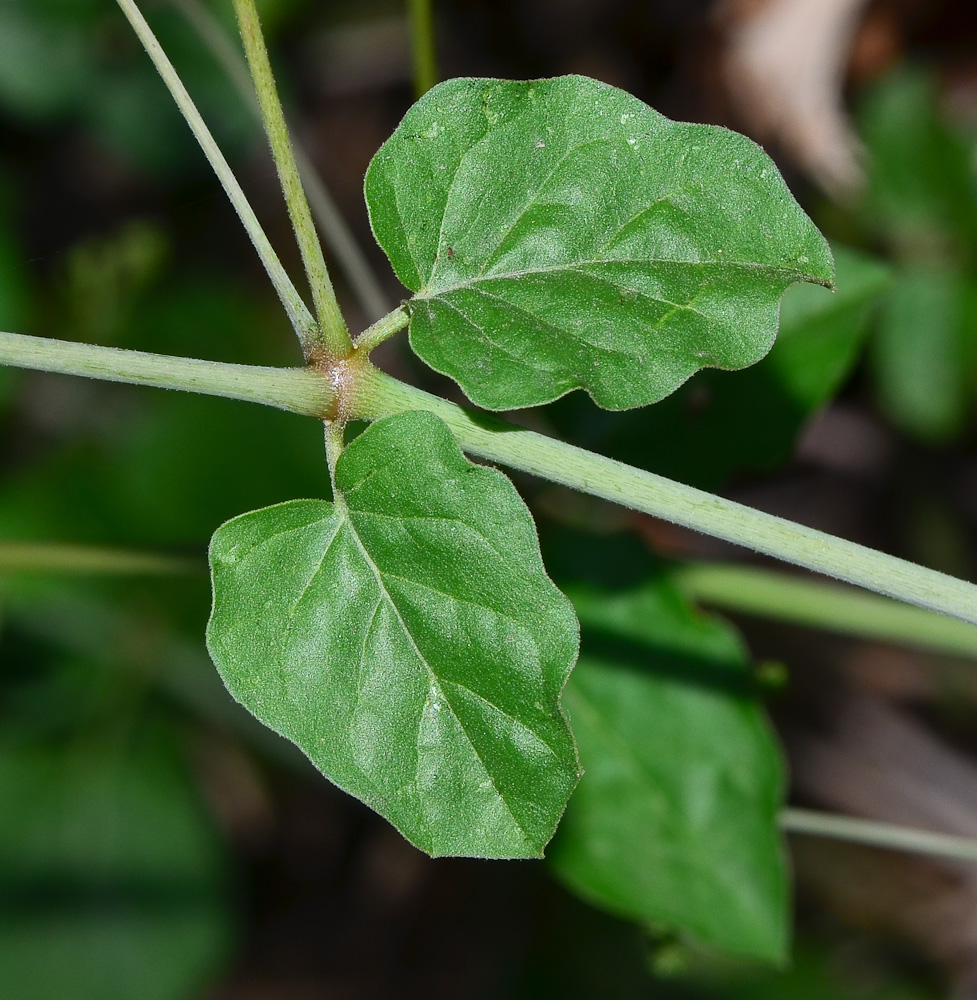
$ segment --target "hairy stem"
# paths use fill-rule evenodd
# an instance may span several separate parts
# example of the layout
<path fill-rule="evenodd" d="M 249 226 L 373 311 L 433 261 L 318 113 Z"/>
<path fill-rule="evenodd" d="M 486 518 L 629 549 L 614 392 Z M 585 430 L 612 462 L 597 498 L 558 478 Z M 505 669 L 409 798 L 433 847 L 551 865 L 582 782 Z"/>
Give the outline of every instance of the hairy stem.
<path fill-rule="evenodd" d="M 315 320 L 304 303 L 284 269 L 254 213 L 240 185 L 172 65 L 142 14 L 132 0 L 117 0 L 174 99 L 219 180 L 257 251 L 300 341 L 315 337 L 317 328 Z"/>
<path fill-rule="evenodd" d="M 410 27 L 414 83 L 416 96 L 421 97 L 436 84 L 438 79 L 436 49 L 432 5 L 432 0 L 408 0 L 408 8 Z"/>
<path fill-rule="evenodd" d="M 977 627 L 954 619 L 849 588 L 801 578 L 795 575 L 763 568 L 720 563 L 693 563 L 676 568 L 672 575 L 681 588 L 692 598 L 721 609 L 860 638 L 908 646 L 945 654 L 977 658 Z"/>
<path fill-rule="evenodd" d="M 254 0 L 233 0 L 251 74 L 279 178 L 314 300 L 318 322 L 318 334 L 312 344 L 303 340 L 302 346 L 307 357 L 320 345 L 334 358 L 346 357 L 352 349 L 352 342 L 337 302 L 296 163 L 263 36 Z"/>
<path fill-rule="evenodd" d="M 418 409 L 431 410 L 448 424 L 464 451 L 573 488 L 885 595 L 977 624 L 977 586 L 857 544 L 629 466 L 551 438 L 475 413 L 398 381 L 374 369 L 367 369 L 358 381 L 349 412 L 353 416 L 372 418 Z"/>
<path fill-rule="evenodd" d="M 294 369 L 230 364 L 176 357 L 0 332 L 0 364 L 12 366 L 220 396 L 259 403 L 314 417 L 328 416 L 335 402 L 335 395 L 329 382 L 311 369 Z"/>
<path fill-rule="evenodd" d="M 355 345 L 357 351 L 363 351 L 368 355 L 374 348 L 395 334 L 409 324 L 409 316 L 403 308 L 398 308 L 380 319 L 364 331 L 356 338 Z"/>
<path fill-rule="evenodd" d="M 977 840 L 909 828 L 891 824 L 790 807 L 781 813 L 781 828 L 791 833 L 825 837 L 878 847 L 950 859 L 977 862 Z"/>
<path fill-rule="evenodd" d="M 414 410 L 428 410 L 443 419 L 467 452 L 735 543 L 885 595 L 977 624 L 977 586 L 862 546 L 661 477 L 454 404 L 396 380 L 366 363 L 360 366 L 345 399 L 339 400 L 332 381 L 313 369 L 262 368 L 169 357 L 0 332 L 0 364 L 199 392 L 257 402 L 329 420 L 340 409 L 352 419 L 373 419 Z"/>
<path fill-rule="evenodd" d="M 300 144 L 293 142 L 293 150 L 301 179 L 319 232 L 344 275 L 361 309 L 369 321 L 375 321 L 389 311 L 390 305 L 379 280 L 321 177 Z M 246 61 L 216 18 L 199 0 L 169 0 L 186 19 L 220 65 L 247 107 L 254 112 L 259 124 L 262 119 Z"/>

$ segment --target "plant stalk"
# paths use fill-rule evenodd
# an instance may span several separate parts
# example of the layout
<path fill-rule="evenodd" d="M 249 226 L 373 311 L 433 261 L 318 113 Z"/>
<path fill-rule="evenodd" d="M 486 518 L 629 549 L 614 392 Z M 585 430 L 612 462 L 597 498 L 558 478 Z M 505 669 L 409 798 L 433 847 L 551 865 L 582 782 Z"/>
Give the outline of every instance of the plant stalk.
<path fill-rule="evenodd" d="M 908 646 L 937 653 L 977 658 L 977 627 L 943 615 L 916 608 L 850 588 L 804 579 L 795 575 L 760 567 L 718 563 L 693 563 L 675 567 L 671 576 L 690 598 L 720 609 L 864 639 Z"/>
<path fill-rule="evenodd" d="M 0 363 L 11 366 L 213 395 L 259 403 L 317 418 L 329 417 L 335 403 L 335 394 L 329 381 L 313 370 L 250 366 L 191 359 L 0 332 Z"/>
<path fill-rule="evenodd" d="M 240 185 L 172 65 L 145 19 L 133 0 L 116 0 L 155 66 L 198 142 L 239 217 L 255 248 L 297 335 L 302 342 L 316 336 L 316 322 L 292 283 L 253 211 Z"/>
<path fill-rule="evenodd" d="M 203 572 L 206 566 L 187 559 L 154 553 L 148 553 L 60 543 L 0 541 L 0 578 L 8 574 L 109 575 L 183 575 Z"/>
<path fill-rule="evenodd" d="M 925 831 L 891 824 L 797 808 L 788 808 L 781 812 L 781 828 L 790 833 L 824 837 L 872 846 L 948 859 L 977 862 L 977 840 Z"/>
<path fill-rule="evenodd" d="M 310 343 L 303 339 L 302 346 L 307 359 L 320 346 L 333 358 L 344 358 L 352 351 L 352 342 L 337 301 L 299 173 L 263 36 L 254 0 L 233 0 L 247 59 L 277 171 L 314 300 L 318 322 L 317 334 Z"/>
<path fill-rule="evenodd" d="M 338 264 L 367 319 L 372 323 L 390 310 L 387 297 L 377 276 L 314 165 L 298 143 L 293 143 L 293 150 L 301 179 L 319 232 Z M 246 60 L 210 10 L 198 0 L 170 0 L 192 27 L 220 65 L 247 108 L 254 112 L 259 124 L 263 121 Z"/>
<path fill-rule="evenodd" d="M 371 419 L 412 410 L 430 410 L 449 425 L 462 448 L 469 453 L 710 535 L 896 599 L 977 624 L 977 586 L 869 548 L 629 466 L 625 464 L 466 409 L 393 379 L 374 368 L 365 369 L 356 386 L 349 412 L 352 416 Z"/>
<path fill-rule="evenodd" d="M 696 530 L 911 604 L 977 624 L 977 586 L 935 571 L 667 479 L 460 406 L 396 380 L 368 364 L 359 368 L 348 399 L 341 402 L 330 379 L 312 369 L 263 368 L 163 356 L 0 332 L 0 364 L 185 390 L 251 401 L 323 419 L 332 419 L 340 403 L 353 419 L 373 419 L 414 410 L 428 410 L 446 422 L 463 449 L 472 454 Z"/>
<path fill-rule="evenodd" d="M 361 333 L 355 340 L 355 347 L 357 351 L 361 351 L 368 355 L 373 349 L 408 325 L 409 317 L 406 311 L 402 307 L 392 311 L 377 321 Z"/>
<path fill-rule="evenodd" d="M 413 72 L 416 98 L 420 98 L 438 82 L 436 46 L 432 5 L 433 0 L 408 0 L 408 11 L 410 30 Z"/>

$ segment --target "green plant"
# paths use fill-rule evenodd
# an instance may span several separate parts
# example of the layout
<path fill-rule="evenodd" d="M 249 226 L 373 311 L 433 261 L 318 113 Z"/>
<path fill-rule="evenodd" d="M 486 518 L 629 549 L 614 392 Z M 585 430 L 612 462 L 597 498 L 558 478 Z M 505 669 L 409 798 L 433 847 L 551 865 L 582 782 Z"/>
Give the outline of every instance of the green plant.
<path fill-rule="evenodd" d="M 339 312 L 293 160 L 251 2 L 237 3 L 258 92 L 314 298 L 314 316 L 295 291 L 227 166 L 131 1 L 120 0 L 173 91 L 249 231 L 299 337 L 308 364 L 296 370 L 258 369 L 0 334 L 0 360 L 14 364 L 251 399 L 325 420 L 333 499 L 295 501 L 238 517 L 218 530 L 211 547 L 216 605 L 207 637 L 230 691 L 262 720 L 300 745 L 329 777 L 391 819 L 408 838 L 431 853 L 537 858 L 552 834 L 577 781 L 580 763 L 559 699 L 578 649 L 575 612 L 545 574 L 529 514 L 502 473 L 470 464 L 459 449 L 728 539 L 913 603 L 977 622 L 973 586 L 757 512 L 463 408 L 393 380 L 369 364 L 370 350 L 408 325 L 415 352 L 490 411 L 540 405 L 579 387 L 610 410 L 646 405 L 667 396 L 700 367 L 738 368 L 760 360 L 772 345 L 781 294 L 796 281 L 833 283 L 832 255 L 765 155 L 745 139 L 717 129 L 669 123 L 629 95 L 581 77 L 528 83 L 462 80 L 441 85 L 417 103 L 369 168 L 366 194 L 377 237 L 413 298 L 352 340 Z M 553 864 L 581 893 L 633 918 L 677 928 L 732 951 L 779 960 L 786 950 L 786 880 L 779 841 L 783 779 L 778 753 L 750 691 L 746 652 L 727 628 L 692 614 L 665 572 L 631 594 L 610 596 L 582 589 L 570 596 L 592 643 L 566 694 L 588 779 L 573 799 Z M 653 655 L 675 675 L 647 677 L 640 662 Z M 347 423 L 363 418 L 376 422 L 347 445 Z"/>

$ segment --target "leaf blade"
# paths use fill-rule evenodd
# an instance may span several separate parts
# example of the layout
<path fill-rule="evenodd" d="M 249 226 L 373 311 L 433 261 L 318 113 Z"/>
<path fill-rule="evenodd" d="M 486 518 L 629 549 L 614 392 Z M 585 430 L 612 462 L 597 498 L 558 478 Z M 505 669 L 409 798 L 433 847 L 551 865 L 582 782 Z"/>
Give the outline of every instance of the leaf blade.
<path fill-rule="evenodd" d="M 413 107 L 367 171 L 366 196 L 374 232 L 402 281 L 416 294 L 411 306 L 411 344 L 429 365 L 455 379 L 476 403 L 493 410 L 546 403 L 576 388 L 584 388 L 603 407 L 620 410 L 657 401 L 703 366 L 743 367 L 760 359 L 774 341 L 780 293 L 798 279 L 831 284 L 833 270 L 828 246 L 791 197 L 771 161 L 751 141 L 716 127 L 673 123 L 624 92 L 579 76 L 537 81 L 454 80 L 438 86 Z"/>
<path fill-rule="evenodd" d="M 507 478 L 465 460 L 446 427 L 429 413 L 410 413 L 376 422 L 344 451 L 335 469 L 340 501 L 294 501 L 236 518 L 219 529 L 211 546 L 216 600 L 207 639 L 211 653 L 231 693 L 266 724 L 300 746 L 326 776 L 388 818 L 416 845 L 434 855 L 459 854 L 487 857 L 538 857 L 552 834 L 577 778 L 577 753 L 558 699 L 576 654 L 577 630 L 571 606 L 544 574 L 530 515 Z"/>
<path fill-rule="evenodd" d="M 627 594 L 578 593 L 573 596 L 584 627 L 584 654 L 568 685 L 565 699 L 586 771 L 548 857 L 560 875 L 579 895 L 622 916 L 675 929 L 714 947 L 774 962 L 784 961 L 788 936 L 788 887 L 778 823 L 783 787 L 782 762 L 761 711 L 745 693 L 745 653 L 736 636 L 722 623 L 693 614 L 664 579 Z"/>

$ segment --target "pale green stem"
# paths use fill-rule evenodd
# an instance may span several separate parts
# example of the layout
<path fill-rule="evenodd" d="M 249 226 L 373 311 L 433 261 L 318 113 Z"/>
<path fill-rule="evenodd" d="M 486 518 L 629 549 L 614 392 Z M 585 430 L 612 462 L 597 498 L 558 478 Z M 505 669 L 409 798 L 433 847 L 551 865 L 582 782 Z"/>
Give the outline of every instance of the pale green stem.
<path fill-rule="evenodd" d="M 781 813 L 781 829 L 791 833 L 823 837 L 923 855 L 977 863 L 977 840 L 941 834 L 885 823 L 790 807 Z"/>
<path fill-rule="evenodd" d="M 421 97 L 438 82 L 436 47 L 432 6 L 432 0 L 408 0 L 408 6 L 415 91 L 417 98 Z"/>
<path fill-rule="evenodd" d="M 328 381 L 311 369 L 268 368 L 191 359 L 0 332 L 0 364 L 12 366 L 220 396 L 259 403 L 314 417 L 322 417 L 330 412 L 336 398 Z"/>
<path fill-rule="evenodd" d="M 461 407 L 400 382 L 368 365 L 357 372 L 345 410 L 350 419 L 373 419 L 414 410 L 429 410 L 446 422 L 465 451 L 592 495 L 671 521 L 918 606 L 937 611 L 977 624 L 977 587 L 969 583 L 661 477 Z M 338 403 L 331 381 L 312 369 L 269 369 L 169 357 L 4 333 L 0 335 L 0 364 L 82 375 L 229 396 L 328 419 Z"/>
<path fill-rule="evenodd" d="M 334 502 L 343 506 L 345 505 L 341 492 L 337 489 L 335 477 L 337 462 L 344 449 L 345 441 L 345 425 L 337 421 L 326 421 L 325 426 L 325 445 L 329 472 Z"/>
<path fill-rule="evenodd" d="M 404 308 L 399 308 L 389 313 L 361 333 L 355 340 L 356 351 L 363 351 L 368 355 L 373 349 L 409 324 L 409 316 Z"/>
<path fill-rule="evenodd" d="M 235 9 L 265 128 L 315 304 L 318 322 L 318 335 L 313 343 L 302 342 L 307 357 L 319 345 L 333 358 L 344 358 L 352 351 L 352 342 L 337 301 L 300 177 L 263 36 L 254 0 L 234 0 Z"/>
<path fill-rule="evenodd" d="M 430 410 L 446 422 L 464 450 L 473 454 L 610 501 L 907 602 L 977 623 L 977 586 L 859 545 L 638 469 L 553 439 L 480 415 L 398 381 L 375 369 L 368 369 L 359 377 L 349 411 L 351 416 L 371 419 L 410 410 Z"/>
<path fill-rule="evenodd" d="M 126 16 L 161 76 L 213 169 L 254 245 L 296 332 L 302 342 L 316 335 L 316 323 L 288 276 L 255 215 L 243 191 L 171 63 L 163 51 L 148 24 L 132 0 L 116 0 Z"/>
<path fill-rule="evenodd" d="M 803 579 L 791 574 L 763 568 L 719 563 L 694 563 L 675 568 L 672 577 L 690 597 L 720 609 L 861 638 L 908 646 L 940 653 L 977 658 L 977 627 L 952 618 L 845 587 Z"/>
<path fill-rule="evenodd" d="M 204 567 L 190 560 L 165 555 L 49 542 L 0 542 L 0 577 L 11 574 L 60 574 L 153 575 L 180 575 L 201 572 Z"/>
<path fill-rule="evenodd" d="M 334 256 L 361 308 L 369 321 L 377 320 L 390 310 L 390 305 L 378 278 L 316 169 L 299 144 L 293 142 L 293 149 L 300 176 L 319 231 Z M 216 18 L 197 0 L 170 0 L 195 30 L 221 66 L 248 108 L 253 110 L 260 124 L 262 119 L 246 61 Z"/>

